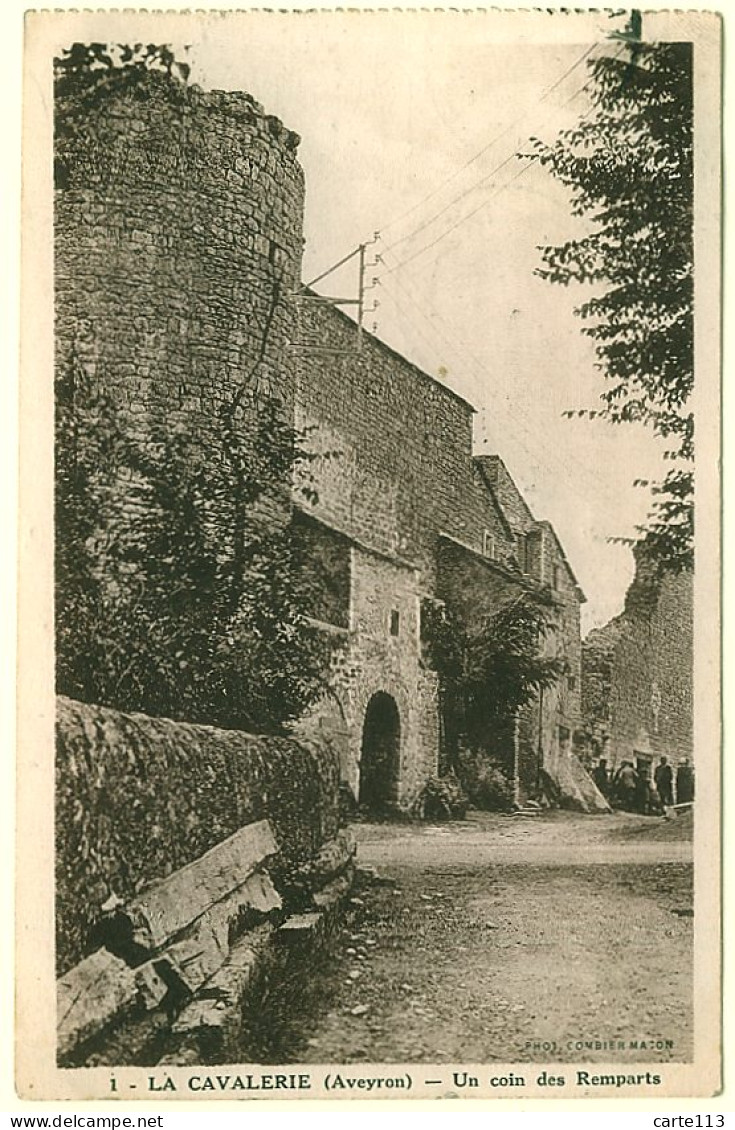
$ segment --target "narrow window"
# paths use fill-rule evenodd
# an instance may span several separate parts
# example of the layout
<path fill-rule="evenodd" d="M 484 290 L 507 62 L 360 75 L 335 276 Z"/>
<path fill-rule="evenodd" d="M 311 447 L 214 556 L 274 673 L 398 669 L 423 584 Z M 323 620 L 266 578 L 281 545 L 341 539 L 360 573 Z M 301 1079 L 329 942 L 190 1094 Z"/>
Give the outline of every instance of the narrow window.
<path fill-rule="evenodd" d="M 278 267 L 283 266 L 287 259 L 287 253 L 279 244 L 272 240 L 268 240 L 268 257 L 269 263 Z"/>
<path fill-rule="evenodd" d="M 392 636 L 396 637 L 399 635 L 400 621 L 400 615 L 398 610 L 392 610 L 390 618 L 390 632 Z"/>
<path fill-rule="evenodd" d="M 516 550 L 518 565 L 522 572 L 527 572 L 526 551 L 526 542 L 525 535 L 521 533 L 516 535 Z"/>
<path fill-rule="evenodd" d="M 492 532 L 486 529 L 483 534 L 483 555 L 491 559 L 495 559 L 495 540 Z"/>

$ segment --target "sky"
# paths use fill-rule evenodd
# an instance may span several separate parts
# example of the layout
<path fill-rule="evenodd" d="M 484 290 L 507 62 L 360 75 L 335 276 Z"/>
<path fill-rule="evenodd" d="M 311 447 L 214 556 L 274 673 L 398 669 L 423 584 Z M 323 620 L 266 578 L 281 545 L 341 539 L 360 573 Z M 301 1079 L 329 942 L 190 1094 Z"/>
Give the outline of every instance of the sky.
<path fill-rule="evenodd" d="M 604 381 L 596 368 L 593 347 L 572 310 L 588 296 L 576 289 L 553 286 L 533 274 L 540 261 L 539 246 L 582 234 L 585 221 L 571 218 L 568 192 L 537 165 L 519 158 L 535 135 L 548 142 L 589 109 L 587 60 L 625 49 L 609 35 L 624 24 L 604 12 L 354 12 L 234 13 L 204 20 L 181 16 L 181 36 L 167 39 L 192 66 L 191 79 L 206 89 L 246 90 L 302 138 L 298 154 L 306 175 L 304 281 L 323 272 L 362 242 L 368 242 L 368 307 L 366 325 L 395 348 L 475 405 L 475 451 L 500 453 L 537 518 L 552 521 L 584 592 L 583 631 L 619 613 L 634 569 L 630 549 L 608 539 L 633 536 L 651 506 L 649 493 L 632 483 L 661 473 L 660 447 L 646 429 L 562 415 L 566 410 L 596 407 Z M 356 295 L 356 260 L 320 283 L 323 293 Z M 131 14 L 125 13 L 119 31 L 121 41 L 131 42 Z"/>

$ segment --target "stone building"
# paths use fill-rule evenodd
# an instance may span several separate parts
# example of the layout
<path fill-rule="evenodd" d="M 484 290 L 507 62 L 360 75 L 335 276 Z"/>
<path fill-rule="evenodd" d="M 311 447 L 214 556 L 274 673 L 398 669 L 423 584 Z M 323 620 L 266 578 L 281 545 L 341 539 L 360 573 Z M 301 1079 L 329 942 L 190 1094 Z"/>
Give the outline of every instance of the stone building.
<path fill-rule="evenodd" d="M 623 612 L 603 627 L 590 632 L 583 643 L 582 711 L 589 759 L 605 757 L 612 769 L 626 759 L 647 767 L 664 755 L 674 764 L 693 755 L 693 575 L 689 572 L 673 573 L 659 569 L 642 542 L 636 549 L 636 573 L 627 594 Z"/>
<path fill-rule="evenodd" d="M 441 763 L 437 676 L 423 658 L 421 612 L 425 599 L 441 601 L 472 626 L 522 590 L 548 594 L 554 608 L 556 628 L 548 646 L 566 662 L 561 682 L 522 713 L 514 758 L 521 793 L 535 790 L 542 768 L 560 783 L 561 792 L 579 801 L 586 776 L 574 762 L 572 738 L 579 725 L 581 672 L 580 605 L 585 598 L 550 523 L 536 521 L 499 456 L 472 455 L 472 405 L 366 332 L 358 351 L 355 324 L 330 304 L 304 303 L 300 321 L 303 351 L 297 364 L 295 404 L 297 422 L 320 457 L 310 468 L 318 501 L 298 504 L 301 522 L 310 526 L 319 562 L 329 562 L 330 581 L 323 587 L 341 598 L 331 602 L 325 629 L 342 635 L 335 665 L 333 698 L 315 711 L 341 745 L 344 778 L 356 797 L 408 806 Z M 333 352 L 319 352 L 325 342 Z"/>
<path fill-rule="evenodd" d="M 512 759 L 521 792 L 535 788 L 541 767 L 561 782 L 562 792 L 575 797 L 580 780 L 571 745 L 580 720 L 580 603 L 585 600 L 552 526 L 534 518 L 499 456 L 472 456 L 472 405 L 367 332 L 359 348 L 355 324 L 332 305 L 300 290 L 304 177 L 295 155 L 299 139 L 247 95 L 181 87 L 159 74 L 150 74 L 131 92 L 119 87 L 74 121 L 75 106 L 57 120 L 55 229 L 57 368 L 79 365 L 137 420 L 142 434 L 154 420 L 193 427 L 206 445 L 223 403 L 253 382 L 280 398 L 284 411 L 306 435 L 313 452 L 314 495 L 297 478 L 291 485 L 290 515 L 308 544 L 310 564 L 321 580 L 312 618 L 335 639 L 332 690 L 307 721 L 328 731 L 340 747 L 343 778 L 358 798 L 409 807 L 439 765 L 440 728 L 436 675 L 421 655 L 421 605 L 426 598 L 446 603 L 471 623 L 523 589 L 548 593 L 556 610 L 555 652 L 566 660 L 562 683 L 522 714 Z"/>

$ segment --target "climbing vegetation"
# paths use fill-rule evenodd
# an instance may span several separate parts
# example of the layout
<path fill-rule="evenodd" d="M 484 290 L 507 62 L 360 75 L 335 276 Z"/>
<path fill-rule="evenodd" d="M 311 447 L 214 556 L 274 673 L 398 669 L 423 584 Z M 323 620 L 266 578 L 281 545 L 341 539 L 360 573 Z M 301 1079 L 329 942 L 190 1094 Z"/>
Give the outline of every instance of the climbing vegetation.
<path fill-rule="evenodd" d="M 307 622 L 302 610 L 309 607 L 309 573 L 304 567 L 302 543 L 289 519 L 292 468 L 310 460 L 278 400 L 249 391 L 234 410 L 229 403 L 206 451 L 191 431 L 151 421 L 144 431 L 73 363 L 57 383 L 56 444 L 56 630 L 58 692 L 84 701 L 233 728 L 273 731 L 300 713 L 319 692 L 328 657 L 322 636 Z"/>
<path fill-rule="evenodd" d="M 531 701 L 541 689 L 554 685 L 565 668 L 563 658 L 544 653 L 544 642 L 554 629 L 553 606 L 541 593 L 525 592 L 509 598 L 492 613 L 469 626 L 446 606 L 427 600 L 422 607 L 422 630 L 427 661 L 438 672 L 446 754 L 451 768 L 457 768 L 458 749 L 462 746 L 487 749 L 494 736 L 504 733 L 516 712 Z"/>

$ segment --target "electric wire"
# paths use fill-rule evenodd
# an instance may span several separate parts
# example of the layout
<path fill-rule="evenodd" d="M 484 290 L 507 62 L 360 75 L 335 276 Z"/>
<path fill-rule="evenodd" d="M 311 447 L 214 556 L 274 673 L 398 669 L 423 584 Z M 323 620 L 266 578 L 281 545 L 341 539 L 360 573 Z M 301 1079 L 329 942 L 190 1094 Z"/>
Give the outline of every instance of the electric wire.
<path fill-rule="evenodd" d="M 454 172 L 417 202 L 383 227 L 380 231 L 385 232 L 399 223 L 415 212 L 428 201 L 440 193 L 443 189 L 483 156 L 499 141 L 513 130 L 531 113 L 531 108 L 519 117 L 515 119 Z M 534 103 L 533 109 L 542 102 L 579 66 L 586 60 L 597 45 L 593 43 L 551 84 L 546 88 Z M 390 246 L 396 246 L 402 239 Z"/>
<path fill-rule="evenodd" d="M 582 475 L 595 480 L 611 501 L 618 501 L 608 483 L 568 452 L 562 457 L 548 444 L 543 436 L 527 426 L 527 422 L 515 414 L 510 406 L 500 401 L 500 412 L 511 420 L 513 429 L 519 429 L 537 450 L 533 450 L 517 438 L 517 443 L 526 453 L 532 461 L 538 463 L 538 448 L 542 449 L 547 459 L 551 459 L 561 470 L 567 474 L 570 462 L 576 465 Z M 446 322 L 436 310 L 427 301 L 432 317 L 423 310 L 420 304 L 395 277 L 390 284 L 398 286 L 402 293 L 411 303 L 439 340 L 449 348 L 449 358 L 453 354 L 458 360 L 464 358 L 464 365 L 470 369 L 477 392 L 484 388 L 487 374 L 485 365 L 472 351 L 438 329 L 433 319 L 440 320 L 450 333 Z M 436 343 L 432 344 L 388 286 L 384 284 L 383 288 L 397 307 L 436 355 L 437 349 Z M 580 499 L 588 500 L 574 484 L 574 480 L 570 480 L 571 486 Z"/>
<path fill-rule="evenodd" d="M 393 273 L 425 253 L 484 208 L 503 191 L 538 162 L 537 156 L 531 156 L 528 161 L 515 176 L 497 187 L 496 191 L 492 193 L 476 207 L 462 217 L 442 233 L 407 257 L 384 274 Z M 388 245 L 384 251 L 390 251 L 400 244 L 417 235 L 452 207 L 473 192 L 519 156 L 516 152 L 510 154 L 497 166 L 457 196 L 432 217 L 402 238 Z M 588 87 L 593 80 L 589 79 L 586 83 L 573 92 L 563 105 L 568 105 Z M 579 117 L 583 121 L 595 107 L 591 108 Z M 623 48 L 610 58 L 616 59 L 621 56 Z"/>
<path fill-rule="evenodd" d="M 432 248 L 479 212 L 536 164 L 538 159 L 534 156 L 515 175 L 501 185 L 485 200 L 411 255 L 378 273 L 376 277 L 383 287 L 388 276 L 394 276 L 390 280 L 412 304 L 431 329 L 436 337 L 442 340 L 456 356 L 466 358 L 480 388 L 486 376 L 484 364 L 465 347 L 440 332 L 395 273 Z M 393 259 L 392 249 L 420 233 L 455 204 L 459 202 L 516 159 L 518 154 L 513 152 L 417 228 L 382 249 L 379 257 L 390 254 Z M 414 212 L 481 157 L 498 141 L 529 115 L 528 111 L 489 142 L 459 169 L 416 204 L 383 227 L 369 243 L 382 242 L 382 233 Z M 567 468 L 568 458 L 562 461 L 554 450 L 539 436 L 530 431 L 508 406 L 503 407 L 531 444 L 542 447 L 559 467 Z M 434 354 L 437 350 L 436 341 L 432 342 L 391 289 L 386 287 L 386 293 L 399 311 L 409 322 Z M 597 44 L 593 44 L 543 92 L 536 104 L 544 100 L 579 66 L 587 59 Z M 587 89 L 592 81 L 591 77 L 562 103 L 565 107 Z M 530 458 L 537 462 L 537 454 L 519 440 L 519 444 Z M 579 461 L 572 458 L 583 474 L 590 476 L 590 470 Z M 446 320 L 432 308 L 433 316 L 449 330 Z M 599 476 L 594 476 L 605 491 L 610 492 L 609 485 Z M 618 59 L 625 49 L 624 45 L 610 58 Z M 591 108 L 580 116 L 582 121 L 595 107 Z M 354 250 L 342 262 L 354 255 Z M 585 497 L 575 489 L 580 498 Z M 331 273 L 331 269 L 319 277 Z"/>

